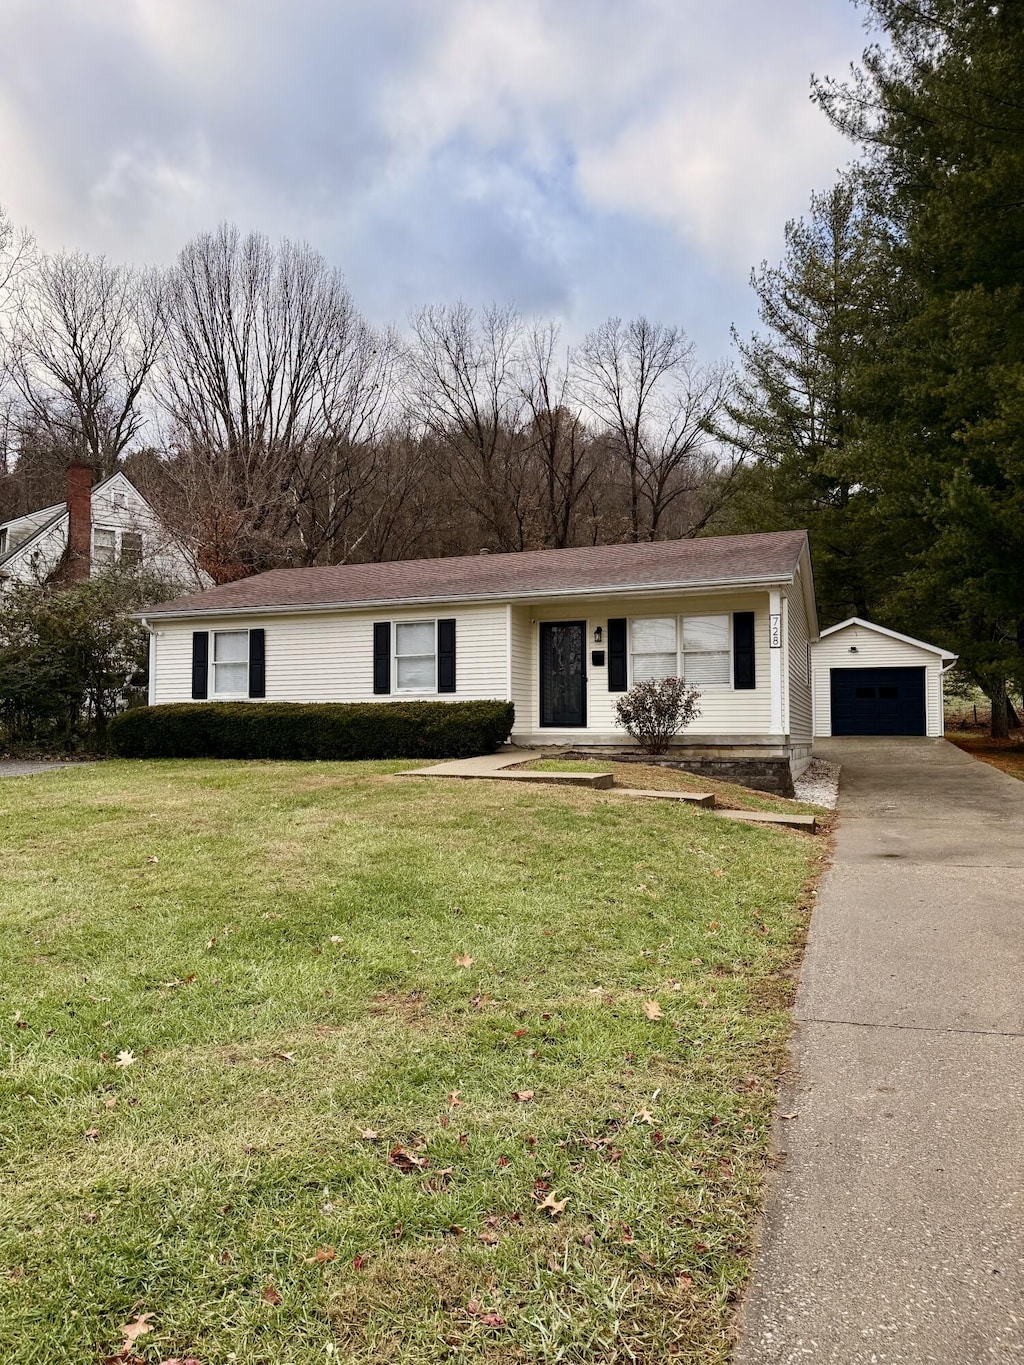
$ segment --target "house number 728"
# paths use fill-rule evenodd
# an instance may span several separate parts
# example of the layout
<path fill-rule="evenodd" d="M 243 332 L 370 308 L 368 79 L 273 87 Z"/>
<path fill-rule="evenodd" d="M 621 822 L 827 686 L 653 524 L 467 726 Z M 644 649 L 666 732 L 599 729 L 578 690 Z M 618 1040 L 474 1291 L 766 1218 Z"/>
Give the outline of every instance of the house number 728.
<path fill-rule="evenodd" d="M 770 648 L 775 649 L 781 649 L 781 615 L 777 614 L 771 614 L 769 618 L 769 640 Z"/>

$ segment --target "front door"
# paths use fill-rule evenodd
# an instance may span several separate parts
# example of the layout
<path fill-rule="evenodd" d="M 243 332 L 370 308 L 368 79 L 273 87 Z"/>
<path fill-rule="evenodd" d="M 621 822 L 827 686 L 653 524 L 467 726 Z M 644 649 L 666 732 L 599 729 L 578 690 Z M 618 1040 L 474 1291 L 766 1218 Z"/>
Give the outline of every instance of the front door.
<path fill-rule="evenodd" d="M 548 727 L 586 727 L 586 674 L 585 670 L 586 622 L 572 622 L 543 622 L 540 626 L 540 707 L 541 725 Z"/>

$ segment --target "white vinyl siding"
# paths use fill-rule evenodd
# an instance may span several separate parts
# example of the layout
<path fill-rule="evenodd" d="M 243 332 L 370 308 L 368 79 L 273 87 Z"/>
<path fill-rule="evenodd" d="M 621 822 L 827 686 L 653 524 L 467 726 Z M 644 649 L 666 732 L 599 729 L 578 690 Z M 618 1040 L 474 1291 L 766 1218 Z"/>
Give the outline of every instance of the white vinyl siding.
<path fill-rule="evenodd" d="M 943 733 L 943 705 L 942 660 L 939 655 L 910 643 L 895 639 L 864 626 L 852 624 L 844 629 L 823 638 L 812 645 L 813 702 L 814 706 L 814 735 L 823 737 L 831 735 L 831 669 L 836 668 L 925 668 L 926 733 L 931 737 L 941 737 Z"/>
<path fill-rule="evenodd" d="M 154 704 L 191 700 L 191 665 L 192 631 L 199 629 L 265 628 L 266 699 L 274 701 L 389 701 L 437 693 L 395 692 L 394 659 L 392 663 L 392 693 L 374 696 L 373 687 L 373 624 L 383 620 L 392 621 L 393 651 L 396 624 L 423 622 L 423 609 L 404 612 L 396 610 L 318 613 L 208 620 L 154 621 L 157 634 Z M 485 607 L 436 607 L 436 617 L 456 619 L 456 693 L 444 694 L 444 701 L 506 699 L 508 686 L 506 657 L 507 615 L 505 604 Z"/>
<path fill-rule="evenodd" d="M 812 695 L 809 660 L 810 650 L 806 613 L 799 581 L 787 598 L 785 614 L 786 636 L 784 643 L 788 651 L 788 668 L 784 670 L 786 677 L 789 718 L 789 731 L 792 742 L 806 744 L 812 740 Z"/>
<path fill-rule="evenodd" d="M 536 724 L 535 714 L 538 701 L 531 664 L 532 658 L 532 632 L 537 629 L 531 622 L 531 612 L 528 607 L 514 606 L 510 608 L 511 664 L 511 697 L 515 710 L 515 726 L 517 731 L 532 730 Z"/>

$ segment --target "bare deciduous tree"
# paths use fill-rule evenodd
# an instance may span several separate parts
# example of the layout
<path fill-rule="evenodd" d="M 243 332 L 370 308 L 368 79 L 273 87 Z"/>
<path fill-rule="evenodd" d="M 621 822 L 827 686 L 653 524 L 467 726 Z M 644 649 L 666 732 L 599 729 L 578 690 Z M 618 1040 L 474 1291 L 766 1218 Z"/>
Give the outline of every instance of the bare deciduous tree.
<path fill-rule="evenodd" d="M 26 417 L 61 449 L 92 464 L 101 478 L 112 473 L 147 421 L 143 393 L 163 340 L 163 320 L 156 274 L 109 264 L 105 259 L 77 252 L 45 257 L 20 279 L 9 369 Z"/>
<path fill-rule="evenodd" d="M 236 228 L 226 225 L 189 243 L 166 279 L 168 343 L 158 389 L 178 452 L 176 473 L 185 505 L 205 505 L 212 573 L 234 575 L 279 563 L 287 546 L 300 563 L 338 557 L 354 496 L 364 477 L 360 461 L 372 455 L 396 376 L 394 339 L 374 334 L 359 317 L 342 276 L 309 247 L 284 241 L 277 248 L 258 233 L 242 237 Z"/>
<path fill-rule="evenodd" d="M 521 388 L 530 415 L 530 451 L 537 464 L 538 508 L 545 546 L 561 548 L 575 544 L 580 509 L 596 478 L 595 450 L 572 392 L 568 364 L 560 361 L 560 334 L 556 323 L 536 322 L 525 336 L 520 361 Z"/>
<path fill-rule="evenodd" d="M 722 458 L 713 431 L 728 394 L 729 373 L 725 366 L 703 366 L 696 364 L 692 345 L 680 328 L 650 322 L 642 316 L 627 323 L 612 317 L 585 338 L 576 355 L 576 380 L 580 397 L 606 434 L 607 448 L 625 483 L 629 539 L 637 541 L 654 539 L 665 532 L 667 514 L 703 489 Z M 682 531 L 691 534 L 706 520 L 703 512 L 686 517 Z"/>
<path fill-rule="evenodd" d="M 450 306 L 424 308 L 413 320 L 411 414 L 416 425 L 433 439 L 442 478 L 472 512 L 482 537 L 502 551 L 528 549 L 535 505 L 528 440 L 524 434 L 526 406 L 521 383 L 520 344 L 524 325 L 514 308 L 490 306 L 478 316 L 462 303 Z"/>

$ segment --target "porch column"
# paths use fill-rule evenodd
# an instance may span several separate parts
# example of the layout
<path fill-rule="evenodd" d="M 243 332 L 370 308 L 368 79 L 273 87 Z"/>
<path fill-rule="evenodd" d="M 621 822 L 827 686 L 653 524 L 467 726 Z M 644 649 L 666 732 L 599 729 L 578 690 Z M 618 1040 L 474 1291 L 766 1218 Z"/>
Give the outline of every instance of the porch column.
<path fill-rule="evenodd" d="M 783 646 L 783 612 L 781 591 L 771 590 L 769 596 L 769 667 L 770 689 L 770 734 L 781 735 L 785 734 L 784 723 L 783 668 L 784 651 Z"/>

